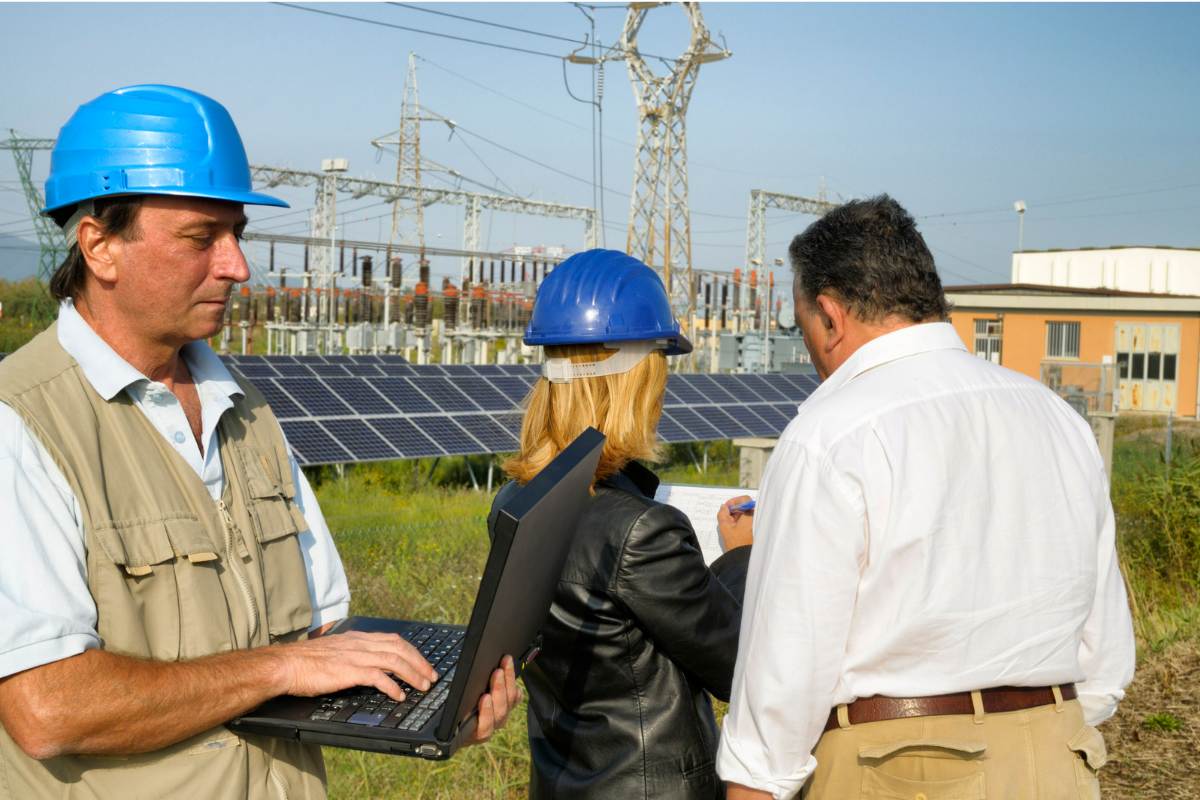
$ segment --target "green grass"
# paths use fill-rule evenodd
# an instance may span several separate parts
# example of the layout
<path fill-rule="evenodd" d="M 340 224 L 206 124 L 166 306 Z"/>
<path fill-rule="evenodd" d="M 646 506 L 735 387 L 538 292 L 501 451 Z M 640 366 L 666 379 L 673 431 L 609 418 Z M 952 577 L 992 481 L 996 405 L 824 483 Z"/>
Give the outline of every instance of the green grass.
<path fill-rule="evenodd" d="M 1180 731 L 1183 727 L 1184 723 L 1180 718 L 1168 712 L 1158 712 L 1147 716 L 1142 723 L 1142 727 L 1147 730 L 1160 733 L 1174 733 Z"/>
<path fill-rule="evenodd" d="M 430 460 L 369 465 L 348 468 L 343 479 L 331 468 L 312 473 L 321 507 L 331 527 L 351 584 L 353 614 L 466 623 L 487 552 L 486 518 L 492 496 L 472 489 L 463 459 L 434 462 Z M 476 798 L 526 798 L 529 766 L 524 703 L 503 730 L 485 746 L 468 748 L 444 763 L 331 748 L 325 748 L 331 798 L 369 798 L 402 797 L 417 800 Z M 737 467 L 727 443 L 711 445 L 708 472 L 701 473 L 678 445 L 669 450 L 677 460 L 659 473 L 665 481 L 733 485 L 737 483 Z M 487 458 L 471 460 L 478 480 L 486 480 Z M 504 478 L 497 468 L 495 489 Z M 697 446 L 696 460 L 703 459 Z"/>
<path fill-rule="evenodd" d="M 348 468 L 343 478 L 330 468 L 311 474 L 344 563 L 353 593 L 352 613 L 466 623 L 487 551 L 485 522 L 492 495 L 471 489 L 471 471 L 482 485 L 486 481 L 489 459 L 475 457 L 365 465 Z M 1154 652 L 1179 639 L 1200 635 L 1200 450 L 1191 436 L 1178 437 L 1169 474 L 1152 424 L 1135 419 L 1118 438 L 1114 454 L 1113 496 L 1118 526 L 1118 547 L 1135 617 L 1140 651 Z M 526 798 L 529 764 L 524 705 L 488 746 L 468 748 L 449 761 L 437 763 L 330 748 L 325 750 L 331 798 Z M 702 445 L 673 445 L 665 448 L 665 464 L 657 470 L 664 482 L 727 485 L 738 484 L 736 451 L 727 442 L 708 445 L 708 470 L 702 471 Z M 1177 731 L 1178 719 L 1166 713 L 1150 715 L 1143 723 L 1148 731 Z M 493 473 L 495 490 L 504 479 L 498 468 Z"/>

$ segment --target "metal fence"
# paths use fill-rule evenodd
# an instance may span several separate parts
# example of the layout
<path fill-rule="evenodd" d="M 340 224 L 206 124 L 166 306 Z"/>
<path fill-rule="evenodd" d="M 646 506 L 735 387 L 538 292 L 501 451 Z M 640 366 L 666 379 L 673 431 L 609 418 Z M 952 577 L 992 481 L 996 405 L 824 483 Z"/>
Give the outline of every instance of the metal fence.
<path fill-rule="evenodd" d="M 1112 413 L 1118 411 L 1116 363 L 1086 363 L 1051 361 L 1042 361 L 1040 372 L 1041 381 L 1085 417 L 1099 413 Z"/>

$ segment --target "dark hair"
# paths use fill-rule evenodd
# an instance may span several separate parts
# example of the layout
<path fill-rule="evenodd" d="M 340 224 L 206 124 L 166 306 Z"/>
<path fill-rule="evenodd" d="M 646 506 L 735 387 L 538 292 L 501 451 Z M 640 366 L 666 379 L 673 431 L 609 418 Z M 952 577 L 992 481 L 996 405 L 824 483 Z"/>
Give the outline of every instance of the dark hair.
<path fill-rule="evenodd" d="M 848 202 L 831 211 L 794 238 L 789 247 L 791 266 L 798 275 L 806 299 L 812 304 L 820 293 L 831 294 L 846 304 L 852 313 L 862 321 L 875 322 L 893 314 L 902 316 L 913 322 L 948 319 L 949 308 L 932 256 L 912 218 L 895 200 L 884 194 L 873 198 Z"/>
<path fill-rule="evenodd" d="M 127 240 L 135 240 L 141 235 L 137 225 L 137 212 L 142 203 L 142 196 L 123 196 L 109 199 L 98 199 L 94 201 L 95 209 L 94 215 L 100 222 L 106 233 Z M 77 243 L 70 248 L 64 259 L 51 276 L 49 290 L 54 299 L 58 301 L 75 297 L 84 285 L 87 272 L 86 260 L 81 253 Z M 76 207 L 70 207 L 51 213 L 55 221 L 61 228 L 67 224 Z"/>

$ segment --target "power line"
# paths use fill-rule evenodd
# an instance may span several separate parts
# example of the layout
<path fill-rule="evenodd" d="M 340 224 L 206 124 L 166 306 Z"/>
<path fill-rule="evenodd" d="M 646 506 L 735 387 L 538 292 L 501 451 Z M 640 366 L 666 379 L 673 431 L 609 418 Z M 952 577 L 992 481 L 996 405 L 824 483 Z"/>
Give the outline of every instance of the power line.
<path fill-rule="evenodd" d="M 561 55 L 503 44 L 410 27 L 382 21 L 284 2 L 275 2 L 272 4 L 297 10 L 398 30 L 437 37 L 472 44 L 526 54 L 558 59 L 564 58 Z"/>
<path fill-rule="evenodd" d="M 589 46 L 594 42 L 529 29 L 466 16 L 400 2 L 388 2 L 389 5 L 420 12 L 427 13 L 496 28 L 566 42 L 580 47 Z M 619 53 L 623 55 L 630 52 L 615 45 L 606 46 L 600 45 L 602 49 L 609 53 Z M 665 61 L 674 61 L 665 57 L 642 52 L 643 56 Z"/>

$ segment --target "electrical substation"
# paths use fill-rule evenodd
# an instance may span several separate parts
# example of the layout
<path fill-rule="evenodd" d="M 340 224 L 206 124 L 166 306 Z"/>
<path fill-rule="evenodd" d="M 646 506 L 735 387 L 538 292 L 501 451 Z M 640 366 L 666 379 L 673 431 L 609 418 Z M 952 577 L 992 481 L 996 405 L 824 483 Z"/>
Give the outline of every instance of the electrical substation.
<path fill-rule="evenodd" d="M 314 200 L 307 234 L 279 233 L 252 225 L 245 234 L 254 276 L 233 297 L 217 347 L 222 353 L 284 355 L 397 354 L 414 364 L 528 364 L 539 359 L 538 349 L 522 346 L 521 339 L 540 281 L 571 253 L 597 246 L 602 221 L 597 207 L 530 199 L 507 193 L 464 189 L 462 173 L 422 155 L 422 128 L 432 126 L 454 133 L 463 129 L 451 118 L 421 104 L 418 82 L 419 55 L 409 54 L 398 129 L 371 141 L 379 153 L 395 157 L 395 181 L 355 176 L 346 158 L 329 157 L 312 172 L 262 164 L 251 165 L 255 187 L 310 187 Z M 689 372 L 805 371 L 808 356 L 798 335 L 779 322 L 790 299 L 790 274 L 780 261 L 765 263 L 765 219 L 770 209 L 818 216 L 834 206 L 822 196 L 811 198 L 753 189 L 749 193 L 745 261 L 728 270 L 693 264 L 688 187 L 686 120 L 688 105 L 702 67 L 729 58 L 732 52 L 712 40 L 697 3 L 655 12 L 655 3 L 630 4 L 617 44 L 605 49 L 593 43 L 564 57 L 564 62 L 592 69 L 594 98 L 603 98 L 605 66 L 624 60 L 637 104 L 638 127 L 624 249 L 656 269 L 696 350 L 678 366 Z M 54 139 L 22 137 L 13 132 L 0 146 L 13 154 L 41 250 L 39 273 L 46 280 L 65 254 L 63 231 L 39 213 L 42 197 L 33 170 L 35 156 L 53 149 Z M 481 247 L 481 220 L 492 212 L 578 221 L 578 236 L 566 244 L 517 246 L 494 252 Z M 685 13 L 691 36 L 683 53 L 672 60 L 656 57 L 667 71 L 658 75 L 638 47 L 638 35 L 649 13 L 680 13 Z M 390 204 L 390 233 L 376 242 L 341 238 L 337 204 L 364 198 Z M 462 208 L 461 247 L 426 242 L 425 211 L 436 204 Z M 431 259 L 438 259 L 444 276 L 431 278 Z M 456 262 L 458 276 L 445 275 L 445 264 Z"/>

